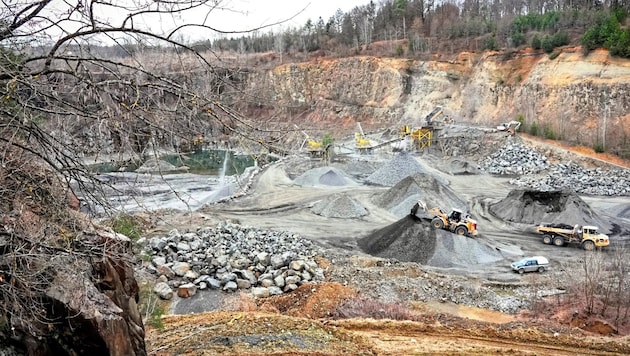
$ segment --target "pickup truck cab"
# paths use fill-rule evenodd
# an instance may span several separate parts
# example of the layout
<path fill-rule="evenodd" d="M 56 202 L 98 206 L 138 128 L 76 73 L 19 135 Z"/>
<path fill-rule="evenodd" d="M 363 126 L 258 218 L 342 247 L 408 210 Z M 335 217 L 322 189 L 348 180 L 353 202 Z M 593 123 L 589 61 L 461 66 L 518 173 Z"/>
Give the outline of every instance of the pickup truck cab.
<path fill-rule="evenodd" d="M 532 257 L 528 257 L 518 261 L 511 263 L 512 270 L 521 274 L 528 272 L 533 272 L 535 271 L 542 272 L 549 267 L 549 263 L 548 259 L 542 256 L 534 256 Z"/>

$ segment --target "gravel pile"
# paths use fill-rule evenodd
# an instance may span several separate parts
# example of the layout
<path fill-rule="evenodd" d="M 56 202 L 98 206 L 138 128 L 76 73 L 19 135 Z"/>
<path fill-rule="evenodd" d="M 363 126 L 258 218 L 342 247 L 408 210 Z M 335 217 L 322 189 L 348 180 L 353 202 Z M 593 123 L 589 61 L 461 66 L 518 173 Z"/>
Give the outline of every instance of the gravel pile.
<path fill-rule="evenodd" d="M 389 211 L 395 216 L 401 218 L 409 214 L 412 207 L 419 200 L 423 200 L 429 208 L 436 207 L 441 207 L 442 209 L 449 210 L 454 207 L 462 210 L 466 210 L 466 204 L 459 198 L 457 194 L 431 174 L 417 174 L 405 178 L 383 193 L 374 197 L 373 201 L 376 205 Z"/>
<path fill-rule="evenodd" d="M 606 196 L 617 196 L 630 195 L 630 170 L 626 169 L 586 169 L 573 162 L 565 164 L 553 165 L 547 175 L 541 176 L 527 176 L 516 179 L 510 180 L 510 183 L 522 187 L 527 187 L 542 191 L 565 190 L 570 190 L 582 194 Z"/>
<path fill-rule="evenodd" d="M 410 217 L 405 217 L 400 220 L 359 240 L 358 245 L 363 251 L 374 256 L 408 262 L 415 262 L 425 265 L 442 268 L 461 267 L 473 268 L 477 265 L 499 261 L 504 258 L 499 252 L 475 239 L 457 235 L 444 230 L 438 230 L 431 228 L 429 222 L 418 221 Z"/>
<path fill-rule="evenodd" d="M 558 224 L 561 223 L 573 226 L 576 224 L 583 225 L 592 225 L 599 226 L 603 233 L 607 233 L 605 229 L 612 229 L 612 225 L 607 221 L 596 214 L 587 203 L 582 200 L 577 194 L 569 191 L 542 191 L 519 189 L 511 191 L 504 199 L 490 206 L 490 211 L 496 216 L 504 220 L 518 223 L 531 224 L 533 230 L 535 226 L 542 222 Z"/>
<path fill-rule="evenodd" d="M 294 184 L 302 186 L 340 186 L 357 185 L 356 183 L 346 176 L 345 172 L 337 168 L 331 167 L 320 167 L 318 168 L 310 169 L 294 179 Z"/>
<path fill-rule="evenodd" d="M 152 257 L 151 262 L 147 267 L 148 271 L 158 276 L 154 290 L 162 299 L 171 299 L 175 289 L 181 298 L 191 297 L 198 290 L 209 288 L 232 292 L 242 289 L 252 289 L 252 293 L 258 297 L 280 294 L 294 290 L 300 285 L 306 282 L 324 281 L 323 271 L 312 258 L 323 253 L 312 242 L 292 233 L 247 227 L 225 221 L 215 227 L 201 227 L 195 232 L 182 233 L 177 230 L 170 231 L 168 236 L 150 238 L 145 246 L 145 253 Z"/>
<path fill-rule="evenodd" d="M 428 173 L 427 169 L 411 155 L 405 152 L 401 152 L 397 154 L 388 162 L 379 169 L 373 173 L 366 179 L 366 183 L 368 184 L 384 186 L 393 186 L 407 177 L 422 173 Z"/>
<path fill-rule="evenodd" d="M 355 159 L 341 164 L 335 163 L 336 166 L 356 179 L 360 180 L 364 180 L 384 165 L 380 162 L 367 160 Z"/>
<path fill-rule="evenodd" d="M 516 142 L 509 140 L 498 150 L 481 162 L 481 169 L 491 174 L 498 175 L 521 175 L 538 173 L 549 168 L 548 158 L 532 148 L 520 142 Z"/>
<path fill-rule="evenodd" d="M 358 218 L 367 215 L 368 211 L 358 202 L 345 194 L 333 194 L 314 204 L 311 210 L 314 213 L 326 217 L 350 219 L 348 218 Z"/>

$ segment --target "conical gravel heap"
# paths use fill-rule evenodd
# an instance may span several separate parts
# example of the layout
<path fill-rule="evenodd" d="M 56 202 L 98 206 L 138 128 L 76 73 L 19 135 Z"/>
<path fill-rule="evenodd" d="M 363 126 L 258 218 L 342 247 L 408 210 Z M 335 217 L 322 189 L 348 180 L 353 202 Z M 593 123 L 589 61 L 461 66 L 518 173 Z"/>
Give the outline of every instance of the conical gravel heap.
<path fill-rule="evenodd" d="M 465 202 L 459 198 L 457 194 L 446 185 L 438 180 L 431 174 L 420 173 L 405 178 L 389 189 L 385 192 L 375 197 L 373 200 L 375 204 L 389 211 L 395 216 L 402 217 L 408 214 L 415 203 L 419 200 L 423 200 L 428 208 L 439 207 L 445 210 L 456 208 L 463 210 L 467 209 Z"/>
<path fill-rule="evenodd" d="M 542 222 L 551 223 L 563 223 L 573 226 L 577 224 L 582 225 L 592 225 L 599 226 L 603 233 L 607 233 L 607 230 L 613 227 L 610 223 L 595 213 L 588 204 L 581 199 L 577 194 L 569 191 L 543 191 L 520 189 L 516 189 L 511 191 L 504 199 L 490 206 L 490 211 L 496 216 L 506 221 L 536 225 Z"/>
<path fill-rule="evenodd" d="M 302 186 L 340 186 L 357 185 L 356 183 L 346 176 L 345 172 L 337 168 L 331 167 L 321 167 L 317 168 L 311 169 L 294 179 L 294 184 Z"/>
<path fill-rule="evenodd" d="M 368 214 L 367 210 L 359 203 L 350 197 L 344 194 L 334 194 L 318 202 L 311 208 L 311 211 L 316 214 L 326 217 L 339 218 L 358 218 Z"/>
<path fill-rule="evenodd" d="M 393 259 L 406 262 L 415 262 L 430 266 L 444 268 L 460 267 L 473 268 L 477 266 L 498 261 L 504 258 L 500 252 L 477 239 L 457 235 L 444 230 L 436 230 L 430 227 L 429 223 L 416 220 L 410 217 L 405 217 L 394 223 L 378 230 L 363 238 L 358 240 L 359 247 L 365 252 L 374 256 Z"/>
<path fill-rule="evenodd" d="M 369 184 L 384 186 L 393 186 L 405 178 L 411 176 L 421 173 L 428 173 L 427 169 L 411 155 L 405 152 L 401 152 L 397 154 L 388 162 L 372 174 L 366 179 L 366 183 Z"/>

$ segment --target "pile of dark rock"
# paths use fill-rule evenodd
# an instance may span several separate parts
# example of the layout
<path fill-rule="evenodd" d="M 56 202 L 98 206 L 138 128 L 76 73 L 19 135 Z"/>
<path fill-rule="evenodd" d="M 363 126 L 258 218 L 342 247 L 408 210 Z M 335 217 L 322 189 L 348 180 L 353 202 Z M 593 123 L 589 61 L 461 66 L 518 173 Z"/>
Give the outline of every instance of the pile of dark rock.
<path fill-rule="evenodd" d="M 545 156 L 533 148 L 517 141 L 508 141 L 497 151 L 493 153 L 481 162 L 480 168 L 485 172 L 496 175 L 519 175 L 534 174 L 548 169 L 550 165 L 546 156 Z"/>
<path fill-rule="evenodd" d="M 568 190 L 582 194 L 608 196 L 615 196 L 630 195 L 630 170 L 624 169 L 604 169 L 600 168 L 592 169 L 586 169 L 575 163 L 570 162 L 565 164 L 559 164 L 552 166 L 546 175 L 540 176 L 526 176 L 511 180 L 510 183 L 521 187 L 528 187 L 541 191 Z"/>
<path fill-rule="evenodd" d="M 292 291 L 305 282 L 319 282 L 324 280 L 323 269 L 318 266 L 314 259 L 315 256 L 322 255 L 322 251 L 310 241 L 290 232 L 267 230 L 243 226 L 229 222 L 223 222 L 214 227 L 200 227 L 194 232 L 183 233 L 177 230 L 171 230 L 167 236 L 150 238 L 146 243 L 144 253 L 151 256 L 151 263 L 146 266 L 148 271 L 158 276 L 153 291 L 163 299 L 171 299 L 175 291 L 179 297 L 186 298 L 192 296 L 199 290 L 209 288 L 232 292 L 249 288 L 256 297 L 265 297 Z"/>

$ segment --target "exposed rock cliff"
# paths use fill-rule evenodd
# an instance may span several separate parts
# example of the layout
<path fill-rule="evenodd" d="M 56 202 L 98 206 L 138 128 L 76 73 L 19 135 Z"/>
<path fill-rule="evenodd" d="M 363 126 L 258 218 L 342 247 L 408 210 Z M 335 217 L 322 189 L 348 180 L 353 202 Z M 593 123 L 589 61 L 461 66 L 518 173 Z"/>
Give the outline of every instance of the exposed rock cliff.
<path fill-rule="evenodd" d="M 358 121 L 367 129 L 392 125 L 419 124 L 435 105 L 442 105 L 455 120 L 492 126 L 523 115 L 526 127 L 535 124 L 540 132 L 572 142 L 590 146 L 601 143 L 608 150 L 619 152 L 630 144 L 630 103 L 626 98 L 630 92 L 630 61 L 610 57 L 606 51 L 600 50 L 584 55 L 579 48 L 567 48 L 555 59 L 544 53 L 527 51 L 506 53 L 488 52 L 483 54 L 463 53 L 453 60 L 420 61 L 369 57 L 356 57 L 336 59 L 318 59 L 307 63 L 287 64 L 265 71 L 252 71 L 246 84 L 247 93 L 255 96 L 254 105 L 249 106 L 250 113 L 288 108 L 277 117 L 300 123 L 304 127 L 328 128 L 331 132 L 339 133 L 338 129 L 353 128 Z"/>

